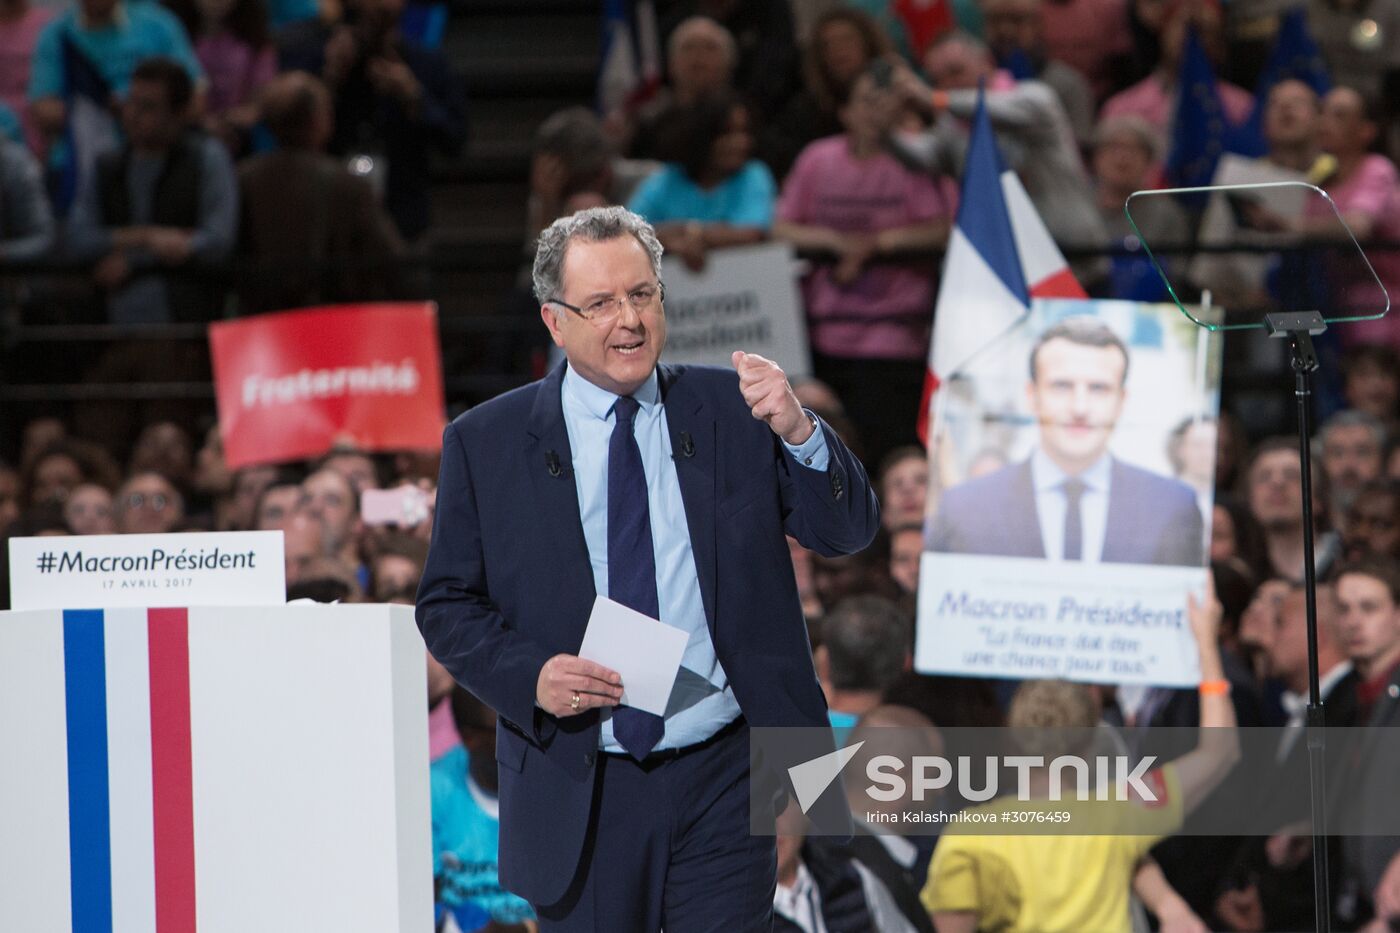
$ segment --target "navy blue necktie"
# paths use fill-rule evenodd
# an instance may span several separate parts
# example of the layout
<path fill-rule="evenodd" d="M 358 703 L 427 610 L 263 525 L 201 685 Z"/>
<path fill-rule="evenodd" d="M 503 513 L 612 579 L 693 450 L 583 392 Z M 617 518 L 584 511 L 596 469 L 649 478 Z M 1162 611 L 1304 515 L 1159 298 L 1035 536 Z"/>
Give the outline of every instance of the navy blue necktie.
<path fill-rule="evenodd" d="M 1062 485 L 1066 501 L 1066 513 L 1064 525 L 1063 560 L 1082 560 L 1082 549 L 1083 527 L 1081 505 L 1081 499 L 1086 487 L 1084 482 L 1076 478 L 1069 478 Z"/>
<path fill-rule="evenodd" d="M 652 618 L 660 618 L 654 551 L 650 524 L 646 477 L 640 451 L 632 430 L 639 403 L 630 396 L 619 397 L 614 407 L 616 420 L 609 444 L 607 546 L 609 598 Z M 660 716 L 627 706 L 617 706 L 612 713 L 614 737 L 638 762 L 646 757 L 664 734 L 664 720 Z"/>

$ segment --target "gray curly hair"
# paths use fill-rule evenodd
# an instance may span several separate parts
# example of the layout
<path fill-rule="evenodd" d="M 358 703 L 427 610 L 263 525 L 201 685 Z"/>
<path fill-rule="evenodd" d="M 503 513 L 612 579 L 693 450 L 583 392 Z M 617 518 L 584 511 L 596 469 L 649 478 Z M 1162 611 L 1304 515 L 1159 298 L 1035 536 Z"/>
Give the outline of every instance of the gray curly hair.
<path fill-rule="evenodd" d="M 539 235 L 532 273 L 533 288 L 536 299 L 542 304 L 560 298 L 563 261 L 569 244 L 576 239 L 592 242 L 606 241 L 628 235 L 633 236 L 648 253 L 655 276 L 660 280 L 663 249 L 652 226 L 640 216 L 622 207 L 588 208 L 556 220 Z"/>

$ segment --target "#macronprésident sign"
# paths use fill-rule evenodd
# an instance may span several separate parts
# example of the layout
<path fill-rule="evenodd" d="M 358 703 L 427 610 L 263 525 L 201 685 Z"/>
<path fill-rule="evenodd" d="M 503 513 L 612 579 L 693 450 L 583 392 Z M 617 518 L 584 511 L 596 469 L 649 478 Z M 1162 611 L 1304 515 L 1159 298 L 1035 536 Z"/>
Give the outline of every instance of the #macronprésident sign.
<path fill-rule="evenodd" d="M 29 537 L 10 540 L 11 608 L 16 610 L 93 607 L 280 605 L 286 602 L 283 535 L 275 530 L 238 532 Z"/>
<path fill-rule="evenodd" d="M 675 257 L 663 260 L 667 338 L 663 358 L 665 362 L 731 367 L 731 354 L 736 350 L 759 354 L 776 362 L 791 379 L 811 374 L 811 360 L 796 282 L 793 251 L 788 244 L 773 243 L 710 251 L 704 270 L 695 274 Z"/>

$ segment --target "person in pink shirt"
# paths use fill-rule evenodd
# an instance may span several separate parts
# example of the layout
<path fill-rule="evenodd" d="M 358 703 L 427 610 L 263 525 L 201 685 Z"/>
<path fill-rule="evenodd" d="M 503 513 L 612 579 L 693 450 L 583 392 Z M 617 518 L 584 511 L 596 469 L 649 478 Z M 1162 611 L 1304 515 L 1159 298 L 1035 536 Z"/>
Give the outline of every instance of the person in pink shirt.
<path fill-rule="evenodd" d="M 26 142 L 35 153 L 40 151 L 41 138 L 29 112 L 27 93 L 30 77 L 30 64 L 39 33 L 52 17 L 52 8 L 30 5 L 28 0 L 0 0 L 0 103 L 9 108 L 22 122 Z"/>
<path fill-rule="evenodd" d="M 165 0 L 166 4 L 184 24 L 194 46 L 195 53 L 208 78 L 208 89 L 205 104 L 205 128 L 224 141 L 233 154 L 241 154 L 246 147 L 248 133 L 261 117 L 259 92 L 277 73 L 276 51 L 270 37 L 266 9 L 261 0 Z"/>
<path fill-rule="evenodd" d="M 941 249 L 946 243 L 956 206 L 956 188 L 949 180 L 910 170 L 883 148 L 882 141 L 901 114 L 894 94 L 868 73 L 857 80 L 840 114 L 845 133 L 812 142 L 801 152 L 782 189 L 773 234 L 803 250 L 833 254 L 837 261 L 817 263 L 802 284 L 817 376 L 833 387 L 860 428 L 870 457 L 875 462 L 890 448 L 913 441 L 931 328 L 937 266 L 929 255 L 894 258 L 911 252 Z"/>
<path fill-rule="evenodd" d="M 1170 133 L 1177 100 L 1177 78 L 1188 25 L 1194 25 L 1201 43 L 1210 59 L 1218 65 L 1223 47 L 1222 16 L 1219 0 L 1173 0 L 1164 16 L 1161 39 L 1162 56 L 1155 71 L 1146 78 L 1109 98 L 1102 108 L 1100 119 L 1131 115 L 1139 116 L 1167 139 L 1170 149 Z M 1220 79 L 1217 86 L 1226 118 L 1236 126 L 1247 120 L 1253 109 L 1254 99 L 1248 91 Z"/>
<path fill-rule="evenodd" d="M 1261 204 L 1250 208 L 1250 224 L 1258 229 L 1290 233 L 1315 241 L 1337 241 L 1338 249 L 1323 252 L 1329 297 L 1328 306 L 1321 309 L 1328 317 L 1375 315 L 1385 307 L 1385 298 L 1368 269 L 1355 256 L 1352 235 L 1364 250 L 1369 242 L 1400 243 L 1400 174 L 1391 159 L 1371 151 L 1379 130 L 1367 100 L 1355 88 L 1336 87 L 1323 98 L 1316 139 L 1333 168 L 1319 183 L 1331 198 L 1336 212 L 1321 197 L 1309 197 L 1300 217 L 1283 217 Z M 1350 322 L 1337 327 L 1346 345 L 1383 344 L 1400 349 L 1400 316 L 1393 311 L 1378 320 Z M 1365 252 L 1391 301 L 1400 291 L 1400 252 L 1378 249 Z M 1339 214 L 1351 237 L 1336 219 Z"/>
<path fill-rule="evenodd" d="M 1076 70 L 1087 79 L 1097 99 L 1101 100 L 1112 88 L 1113 72 L 1117 61 L 1131 54 L 1132 46 L 1126 0 L 1046 0 L 1042 16 L 1042 42 L 1048 58 L 1063 62 Z"/>
<path fill-rule="evenodd" d="M 1400 176 L 1395 165 L 1388 157 L 1372 152 L 1378 129 L 1365 98 L 1353 88 L 1337 87 L 1324 97 L 1319 125 L 1319 141 L 1322 149 L 1336 159 L 1336 169 L 1322 184 L 1346 224 L 1363 247 L 1369 242 L 1400 243 Z M 1377 313 L 1383 305 L 1383 300 L 1368 272 L 1358 264 L 1345 263 L 1330 271 L 1334 308 L 1323 310 L 1330 315 Z M 1348 343 L 1383 343 L 1400 349 L 1400 315 L 1393 311 L 1380 320 L 1349 323 L 1338 328 Z M 1400 254 L 1393 250 L 1375 250 L 1366 253 L 1393 302 L 1400 291 Z M 1303 233 L 1326 235 L 1337 231 L 1336 218 L 1315 198 L 1300 225 Z"/>

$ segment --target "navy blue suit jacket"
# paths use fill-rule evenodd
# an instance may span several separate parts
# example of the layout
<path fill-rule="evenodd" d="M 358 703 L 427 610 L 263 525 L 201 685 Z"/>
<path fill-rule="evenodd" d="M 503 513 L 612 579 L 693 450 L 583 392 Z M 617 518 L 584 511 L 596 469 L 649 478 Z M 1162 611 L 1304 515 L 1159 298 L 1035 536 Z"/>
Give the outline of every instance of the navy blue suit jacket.
<path fill-rule="evenodd" d="M 1183 482 L 1112 460 L 1106 530 L 1101 558 L 1102 562 L 1199 566 L 1204 563 L 1204 523 L 1194 492 Z M 929 550 L 940 552 L 1038 558 L 1045 555 L 1028 460 L 947 489 L 939 502 L 930 535 Z"/>
<path fill-rule="evenodd" d="M 562 365 L 543 380 L 502 395 L 459 416 L 445 431 L 434 533 L 417 600 L 417 619 L 428 648 L 456 679 L 499 713 L 500 883 L 536 904 L 554 904 L 565 894 L 582 852 L 593 800 L 600 718 L 596 710 L 556 719 L 535 706 L 538 674 L 550 656 L 578 653 L 596 594 L 581 520 L 561 399 Z M 751 416 L 732 370 L 661 365 L 659 380 L 709 633 L 745 717 L 752 726 L 827 726 L 826 707 L 814 670 L 785 534 L 830 557 L 867 547 L 879 527 L 879 507 L 863 467 L 828 426 L 821 424 L 831 456 L 824 473 L 796 463 L 767 425 Z M 682 456 L 682 432 L 692 438 L 693 456 Z"/>

